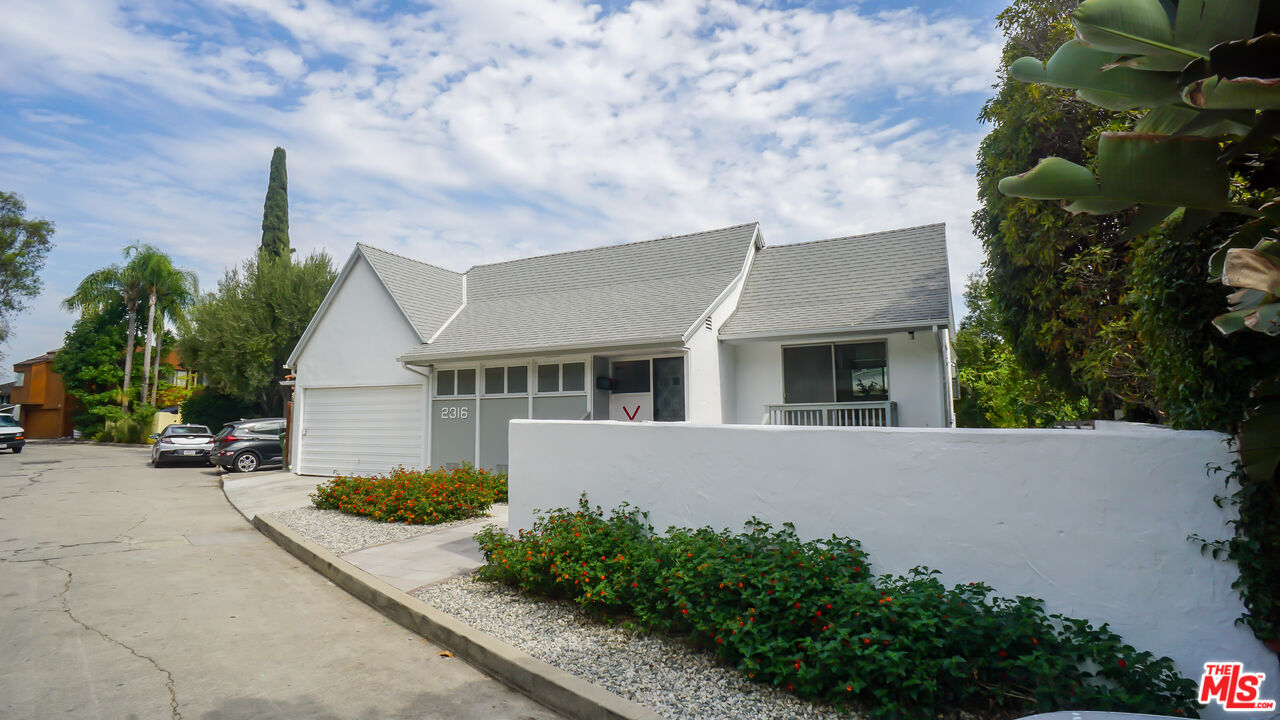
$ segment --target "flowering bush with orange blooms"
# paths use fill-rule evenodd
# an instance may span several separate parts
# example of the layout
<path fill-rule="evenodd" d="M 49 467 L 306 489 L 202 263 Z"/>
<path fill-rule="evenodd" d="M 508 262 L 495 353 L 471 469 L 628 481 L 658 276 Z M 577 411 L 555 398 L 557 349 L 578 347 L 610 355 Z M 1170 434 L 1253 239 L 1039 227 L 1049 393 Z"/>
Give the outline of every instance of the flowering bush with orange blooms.
<path fill-rule="evenodd" d="M 805 698 L 854 705 L 875 718 L 955 718 L 961 710 L 982 717 L 1013 717 L 1029 712 L 1068 709 L 1110 710 L 1195 716 L 1195 684 L 1177 673 L 1171 660 L 1134 649 L 1104 626 L 1045 612 L 1040 599 L 995 597 L 981 582 L 945 587 L 931 570 L 919 568 L 904 576 L 873 575 L 868 557 L 856 540 L 839 537 L 803 542 L 788 523 L 780 531 L 753 519 L 742 533 L 671 528 L 663 535 L 654 534 L 645 514 L 625 505 L 608 514 L 588 506 L 584 495 L 576 512 L 559 508 L 539 517 L 533 529 L 512 536 L 491 525 L 476 536 L 487 559 L 479 578 L 508 584 L 539 596 L 570 599 L 601 614 L 631 616 L 644 627 L 688 636 L 755 680 L 783 688 Z"/>
<path fill-rule="evenodd" d="M 310 497 L 317 508 L 338 510 L 387 522 L 400 522 L 408 524 L 434 524 L 485 515 L 494 502 L 507 502 L 507 473 L 493 473 L 465 465 L 457 469 L 417 471 L 397 468 L 386 475 L 362 476 L 340 476 L 320 485 Z"/>

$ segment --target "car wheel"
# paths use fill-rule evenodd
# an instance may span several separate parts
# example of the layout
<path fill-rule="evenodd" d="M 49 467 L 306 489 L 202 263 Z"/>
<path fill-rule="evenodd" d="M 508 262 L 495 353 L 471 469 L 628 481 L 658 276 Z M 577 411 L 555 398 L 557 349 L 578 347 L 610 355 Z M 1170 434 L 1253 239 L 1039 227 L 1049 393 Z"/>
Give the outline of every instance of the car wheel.
<path fill-rule="evenodd" d="M 259 459 L 256 454 L 246 451 L 235 456 L 233 463 L 235 470 L 239 472 L 253 472 L 259 467 Z"/>
<path fill-rule="evenodd" d="M 12 449 L 14 455 L 15 454 L 19 454 L 21 453 L 23 448 L 21 447 L 16 447 Z"/>

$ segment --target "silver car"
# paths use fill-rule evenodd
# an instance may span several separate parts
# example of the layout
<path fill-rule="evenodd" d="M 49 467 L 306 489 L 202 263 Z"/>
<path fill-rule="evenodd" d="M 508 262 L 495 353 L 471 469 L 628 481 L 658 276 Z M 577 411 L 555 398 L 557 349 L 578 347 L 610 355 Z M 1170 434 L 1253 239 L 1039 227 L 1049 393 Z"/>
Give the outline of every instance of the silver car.
<path fill-rule="evenodd" d="M 174 424 L 166 427 L 160 433 L 149 436 L 155 441 L 152 447 L 152 463 L 156 468 L 169 461 L 196 461 L 208 464 L 213 446 L 213 436 L 208 427 L 202 425 Z"/>

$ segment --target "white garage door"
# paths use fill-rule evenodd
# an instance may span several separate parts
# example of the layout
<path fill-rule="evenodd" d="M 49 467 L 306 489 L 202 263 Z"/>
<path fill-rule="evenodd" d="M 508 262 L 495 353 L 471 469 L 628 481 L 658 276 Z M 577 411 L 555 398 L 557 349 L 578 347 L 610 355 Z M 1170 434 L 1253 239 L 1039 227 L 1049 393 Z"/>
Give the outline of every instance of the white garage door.
<path fill-rule="evenodd" d="M 398 465 L 421 469 L 422 461 L 425 400 L 422 385 L 345 388 L 309 388 L 304 390 L 302 413 L 300 472 L 307 474 L 363 474 L 384 473 Z"/>

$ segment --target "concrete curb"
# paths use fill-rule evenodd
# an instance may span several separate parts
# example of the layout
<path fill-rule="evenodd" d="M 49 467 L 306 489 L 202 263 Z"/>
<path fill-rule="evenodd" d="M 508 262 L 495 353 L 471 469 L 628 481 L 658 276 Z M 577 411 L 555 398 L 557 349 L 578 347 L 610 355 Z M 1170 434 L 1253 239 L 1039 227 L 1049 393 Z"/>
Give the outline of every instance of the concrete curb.
<path fill-rule="evenodd" d="M 578 720 L 662 720 L 657 713 L 528 655 L 514 646 L 492 637 L 412 597 L 311 542 L 265 515 L 259 514 L 252 521 L 256 528 L 283 548 L 346 591 L 404 627 L 452 651 L 460 658 L 555 711 Z"/>

